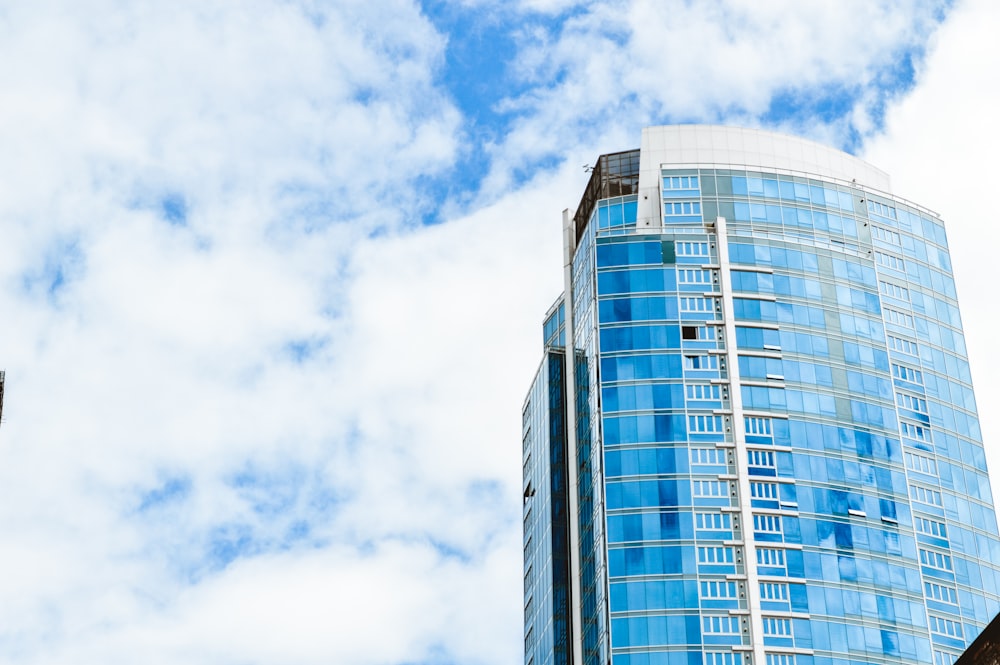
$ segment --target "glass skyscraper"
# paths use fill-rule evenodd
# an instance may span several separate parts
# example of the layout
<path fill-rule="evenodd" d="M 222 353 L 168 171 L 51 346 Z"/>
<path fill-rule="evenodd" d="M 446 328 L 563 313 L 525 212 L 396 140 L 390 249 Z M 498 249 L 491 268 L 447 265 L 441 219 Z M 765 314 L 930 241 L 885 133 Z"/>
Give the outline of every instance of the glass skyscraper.
<path fill-rule="evenodd" d="M 564 211 L 565 289 L 544 319 L 544 358 L 523 410 L 525 664 L 530 665 L 831 665 L 910 663 L 950 665 L 1000 609 L 1000 544 L 944 227 L 935 213 L 893 195 L 887 174 L 850 155 L 802 139 L 756 130 L 706 126 L 671 126 L 644 129 L 640 150 L 600 156 L 575 215 Z"/>

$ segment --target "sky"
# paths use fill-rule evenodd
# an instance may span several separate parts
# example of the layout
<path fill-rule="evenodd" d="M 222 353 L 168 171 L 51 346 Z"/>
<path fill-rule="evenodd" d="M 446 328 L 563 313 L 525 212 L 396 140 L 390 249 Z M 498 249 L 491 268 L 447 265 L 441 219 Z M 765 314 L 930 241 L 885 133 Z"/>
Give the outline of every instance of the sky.
<path fill-rule="evenodd" d="M 1000 7 L 988 0 L 614 0 L 431 0 L 178 0 L 151 4 L 122 0 L 9 0 L 0 6 L 0 358 L 7 380 L 0 450 L 0 660 L 10 664 L 286 665 L 291 664 L 512 665 L 522 661 L 520 408 L 541 356 L 541 317 L 561 290 L 561 210 L 575 208 L 597 155 L 638 147 L 642 126 L 686 122 L 735 124 L 793 133 L 850 151 L 891 173 L 894 192 L 938 211 L 946 221 L 994 486 L 1000 477 L 999 353 L 991 335 L 998 322 L 993 269 L 1000 233 L 978 198 L 995 193 L 1000 111 Z"/>

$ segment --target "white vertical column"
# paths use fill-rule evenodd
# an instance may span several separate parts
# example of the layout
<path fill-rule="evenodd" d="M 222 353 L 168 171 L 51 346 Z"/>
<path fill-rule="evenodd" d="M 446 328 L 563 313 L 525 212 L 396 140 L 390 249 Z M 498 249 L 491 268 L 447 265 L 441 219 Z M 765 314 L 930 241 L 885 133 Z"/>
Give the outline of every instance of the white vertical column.
<path fill-rule="evenodd" d="M 571 629 L 572 633 L 571 656 L 574 665 L 583 665 L 581 574 L 579 521 L 579 490 L 575 403 L 576 399 L 573 291 L 573 258 L 576 246 L 576 232 L 574 220 L 567 208 L 563 210 L 564 266 L 565 347 L 565 378 L 567 459 L 567 501 L 569 528 L 570 570 L 570 591 L 569 606 L 571 610 Z"/>
<path fill-rule="evenodd" d="M 756 564 L 756 546 L 753 527 L 748 458 L 739 370 L 738 352 L 731 281 L 731 267 L 728 249 L 727 227 L 725 218 L 719 216 L 716 221 L 716 232 L 720 271 L 720 290 L 723 300 L 723 315 L 726 349 L 726 360 L 730 392 L 740 504 L 739 511 L 743 536 L 748 603 L 750 611 L 751 637 L 755 665 L 765 665 L 766 661 L 763 638 L 763 627 L 760 590 Z"/>

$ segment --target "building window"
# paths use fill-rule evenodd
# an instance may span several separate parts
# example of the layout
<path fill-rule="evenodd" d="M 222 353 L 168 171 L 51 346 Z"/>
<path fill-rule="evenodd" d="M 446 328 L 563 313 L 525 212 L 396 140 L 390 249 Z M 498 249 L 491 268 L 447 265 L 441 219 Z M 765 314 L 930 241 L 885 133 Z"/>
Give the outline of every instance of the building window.
<path fill-rule="evenodd" d="M 954 664 L 961 654 L 954 653 L 938 650 L 934 650 L 933 655 L 933 665 L 954 665 Z"/>
<path fill-rule="evenodd" d="M 698 554 L 698 559 L 699 563 L 733 563 L 734 559 L 734 555 L 733 548 L 729 547 L 713 546 L 700 546 L 697 548 Z"/>
<path fill-rule="evenodd" d="M 764 548 L 758 547 L 756 550 L 757 556 L 757 564 L 763 566 L 785 566 L 785 553 L 784 549 Z"/>
<path fill-rule="evenodd" d="M 914 356 L 918 355 L 917 345 L 911 341 L 891 335 L 888 336 L 889 348 L 892 350 Z"/>
<path fill-rule="evenodd" d="M 941 492 L 936 490 L 916 485 L 910 485 L 910 496 L 912 500 L 938 507 L 943 506 Z"/>
<path fill-rule="evenodd" d="M 752 467 L 776 468 L 774 453 L 769 451 L 753 450 L 748 450 L 747 454 L 748 458 L 748 465 Z"/>
<path fill-rule="evenodd" d="M 928 615 L 929 624 L 931 632 L 957 638 L 963 638 L 963 631 L 961 623 L 946 618 L 933 615 Z"/>
<path fill-rule="evenodd" d="M 715 513 L 699 512 L 695 514 L 695 525 L 697 530 L 718 531 L 729 531 L 732 527 L 731 515 L 727 513 Z"/>
<path fill-rule="evenodd" d="M 897 232 L 881 227 L 873 225 L 871 228 L 873 238 L 889 243 L 899 246 L 901 243 L 901 237 Z"/>
<path fill-rule="evenodd" d="M 897 364 L 892 364 L 892 372 L 894 377 L 907 382 L 923 385 L 922 372 L 918 370 L 905 366 Z"/>
<path fill-rule="evenodd" d="M 900 421 L 900 430 L 903 436 L 922 442 L 931 442 L 930 431 L 927 427 L 904 421 Z"/>
<path fill-rule="evenodd" d="M 689 432 L 700 433 L 719 433 L 723 432 L 723 424 L 721 416 L 712 416 L 698 415 L 698 416 L 688 416 L 688 426 Z"/>
<path fill-rule="evenodd" d="M 704 665 L 740 665 L 740 661 L 734 652 L 718 652 L 706 651 L 704 654 Z M 947 663 L 946 665 L 951 665 L 951 663 Z"/>
<path fill-rule="evenodd" d="M 768 636 L 787 637 L 791 637 L 791 623 L 790 619 L 777 617 L 765 617 L 763 619 L 763 627 L 764 635 Z"/>
<path fill-rule="evenodd" d="M 886 308 L 884 309 L 886 321 L 891 324 L 906 328 L 912 329 L 914 326 L 914 319 L 911 315 L 892 309 Z"/>
<path fill-rule="evenodd" d="M 711 272 L 705 269 L 693 269 L 679 268 L 677 271 L 678 279 L 678 283 L 691 284 L 708 284 L 712 283 Z"/>
<path fill-rule="evenodd" d="M 735 616 L 703 616 L 703 633 L 708 634 L 740 634 L 739 617 Z"/>
<path fill-rule="evenodd" d="M 951 556 L 937 551 L 920 548 L 919 551 L 919 558 L 921 563 L 929 567 L 950 572 L 953 570 Z"/>
<path fill-rule="evenodd" d="M 675 247 L 676 255 L 681 256 L 708 256 L 709 254 L 708 242 L 676 242 Z"/>
<path fill-rule="evenodd" d="M 719 385 L 709 384 L 697 384 L 694 383 L 685 385 L 687 399 L 692 400 L 712 400 L 716 401 L 721 400 L 721 390 Z"/>
<path fill-rule="evenodd" d="M 726 464 L 725 451 L 719 448 L 690 448 L 690 460 L 693 465 L 722 465 Z"/>
<path fill-rule="evenodd" d="M 795 665 L 795 654 L 778 654 L 768 653 L 766 656 L 766 665 Z"/>
<path fill-rule="evenodd" d="M 896 401 L 898 406 L 904 409 L 920 413 L 928 413 L 926 400 L 922 398 L 905 393 L 897 392 L 896 395 Z"/>
<path fill-rule="evenodd" d="M 699 189 L 699 180 L 698 176 L 663 176 L 663 189 L 673 190 L 678 189 L 684 190 Z"/>
<path fill-rule="evenodd" d="M 925 594 L 928 598 L 941 602 L 953 604 L 957 604 L 957 591 L 952 587 L 932 582 L 924 582 Z"/>
<path fill-rule="evenodd" d="M 761 582 L 759 586 L 760 590 L 761 599 L 769 601 L 788 601 L 788 585 L 784 583 L 779 583 Z"/>
<path fill-rule="evenodd" d="M 754 532 L 761 533 L 782 534 L 782 528 L 781 517 L 773 515 L 765 515 L 753 514 Z"/>
<path fill-rule="evenodd" d="M 896 208 L 868 199 L 867 204 L 869 212 L 889 219 L 896 219 Z"/>
<path fill-rule="evenodd" d="M 764 482 L 750 482 L 751 497 L 758 499 L 778 500 L 778 487 L 776 483 Z"/>
<path fill-rule="evenodd" d="M 723 497 L 728 496 L 728 483 L 721 481 L 693 480 L 694 497 Z"/>
<path fill-rule="evenodd" d="M 685 312 L 715 312 L 715 298 L 685 296 L 680 298 L 680 311 Z"/>
<path fill-rule="evenodd" d="M 902 272 L 905 272 L 905 266 L 902 259 L 893 255 L 875 251 L 877 252 L 874 253 L 877 262 L 884 267 Z"/>
<path fill-rule="evenodd" d="M 907 451 L 905 454 L 906 465 L 908 469 L 918 472 L 931 475 L 937 475 L 936 459 L 925 455 Z"/>
<path fill-rule="evenodd" d="M 941 538 L 947 538 L 947 529 L 944 523 L 922 517 L 915 516 L 914 521 L 917 532 Z"/>
<path fill-rule="evenodd" d="M 684 363 L 685 369 L 694 370 L 714 370 L 719 368 L 718 355 L 704 355 L 684 356 Z"/>
<path fill-rule="evenodd" d="M 681 326 L 681 336 L 682 340 L 693 341 L 711 341 L 712 337 L 709 326 Z"/>
<path fill-rule="evenodd" d="M 697 216 L 701 214 L 701 203 L 696 201 L 668 201 L 664 203 L 664 215 L 668 217 L 675 216 Z"/>
<path fill-rule="evenodd" d="M 746 434 L 771 436 L 771 419 L 764 417 L 744 417 L 745 427 Z"/>
<path fill-rule="evenodd" d="M 702 581 L 700 584 L 700 596 L 703 598 L 737 598 L 736 586 L 736 582 L 716 581 Z"/>
<path fill-rule="evenodd" d="M 884 281 L 879 281 L 880 292 L 884 295 L 902 300 L 909 300 L 909 293 L 907 288 L 896 284 Z"/>

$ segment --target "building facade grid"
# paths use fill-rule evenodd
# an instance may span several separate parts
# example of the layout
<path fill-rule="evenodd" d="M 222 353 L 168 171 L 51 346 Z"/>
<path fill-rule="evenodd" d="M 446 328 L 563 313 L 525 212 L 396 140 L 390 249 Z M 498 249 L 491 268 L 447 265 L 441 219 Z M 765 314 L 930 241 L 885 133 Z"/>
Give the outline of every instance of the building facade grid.
<path fill-rule="evenodd" d="M 886 193 L 888 179 L 871 166 L 835 151 L 780 135 L 712 127 L 669 127 L 646 130 L 642 154 L 621 153 L 615 177 L 630 182 L 629 189 L 588 186 L 588 219 L 567 222 L 567 289 L 545 320 L 546 359 L 525 406 L 525 582 L 525 662 L 629 665 L 827 665 L 952 662 L 1000 609 L 1000 544 L 944 227 L 936 215 Z M 573 529 L 552 517 L 551 496 L 561 473 L 577 507 Z M 572 444 L 553 449 L 552 418 L 573 418 Z M 540 531 L 556 528 L 567 533 L 561 559 Z M 538 607 L 561 583 L 569 590 L 565 605 Z M 552 362 L 567 352 L 574 358 L 572 371 L 551 372 Z M 549 561 L 564 560 L 569 582 L 555 582 Z M 556 624 L 568 640 L 560 652 L 549 635 Z M 561 401 L 551 399 L 552 385 L 569 377 Z M 724 137 L 734 146 L 736 136 L 744 149 L 717 149 Z"/>

